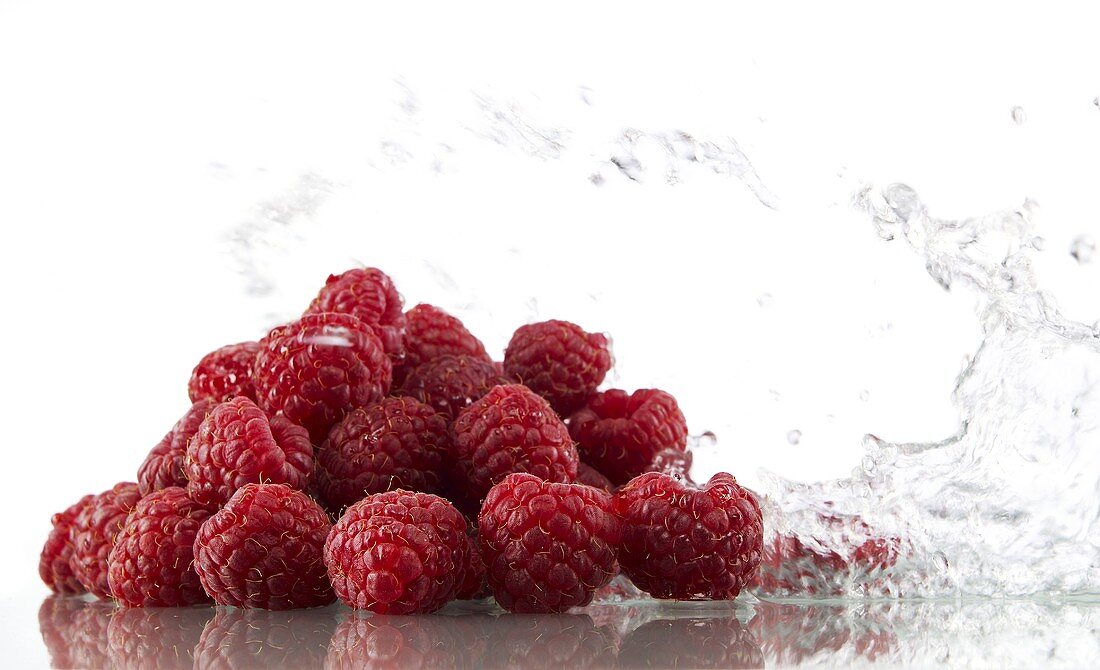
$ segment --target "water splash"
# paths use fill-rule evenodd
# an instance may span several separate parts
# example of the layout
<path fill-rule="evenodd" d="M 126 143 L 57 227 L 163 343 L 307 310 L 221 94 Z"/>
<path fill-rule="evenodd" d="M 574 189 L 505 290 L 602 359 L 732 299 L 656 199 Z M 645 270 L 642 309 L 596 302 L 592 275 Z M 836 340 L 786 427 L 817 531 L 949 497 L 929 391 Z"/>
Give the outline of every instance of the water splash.
<path fill-rule="evenodd" d="M 864 440 L 865 456 L 850 478 L 815 484 L 796 483 L 764 472 L 769 540 L 759 595 L 907 596 L 1063 594 L 1079 595 L 1100 593 L 1100 432 L 1100 343 L 1092 326 L 1063 317 L 1052 297 L 1040 288 L 1030 257 L 1035 250 L 1031 207 L 962 220 L 934 218 L 912 188 L 897 183 L 882 189 L 866 188 L 855 195 L 855 205 L 868 214 L 879 236 L 885 240 L 903 239 L 924 261 L 929 275 L 945 289 L 973 291 L 978 297 L 983 340 L 958 379 L 953 398 L 962 418 L 956 434 L 932 443 L 892 442 L 869 434 Z"/>

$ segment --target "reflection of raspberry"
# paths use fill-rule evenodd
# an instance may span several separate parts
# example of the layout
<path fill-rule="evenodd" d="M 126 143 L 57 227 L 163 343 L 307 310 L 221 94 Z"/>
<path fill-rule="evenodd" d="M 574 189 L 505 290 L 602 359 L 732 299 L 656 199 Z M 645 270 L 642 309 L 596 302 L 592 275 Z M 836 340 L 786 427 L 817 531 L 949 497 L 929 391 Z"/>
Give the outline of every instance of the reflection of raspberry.
<path fill-rule="evenodd" d="M 79 594 L 85 592 L 85 588 L 73 573 L 70 563 L 73 552 L 73 544 L 71 538 L 71 528 L 80 511 L 94 498 L 90 495 L 86 495 L 65 510 L 52 516 L 52 528 L 40 555 L 39 574 L 44 583 L 53 591 L 60 594 Z"/>
<path fill-rule="evenodd" d="M 675 599 L 733 599 L 754 575 L 760 562 L 762 550 L 762 520 L 757 500 L 727 473 L 717 473 L 703 488 L 690 488 L 672 477 L 661 473 L 647 473 L 633 480 L 614 495 L 614 511 L 623 519 L 623 534 L 618 557 L 623 571 L 638 587 L 658 598 Z"/>
<path fill-rule="evenodd" d="M 73 556 L 71 562 L 74 574 L 87 590 L 98 597 L 105 599 L 110 597 L 107 569 L 108 557 L 115 540 L 127 517 L 141 497 L 136 483 L 124 482 L 95 496 L 77 514 L 72 527 Z"/>
<path fill-rule="evenodd" d="M 479 533 L 489 584 L 497 601 L 506 609 L 516 612 L 559 612 L 591 602 L 594 592 L 611 581 L 618 571 L 615 554 L 621 531 L 620 521 L 611 511 L 611 497 L 604 492 L 582 485 L 545 482 L 530 474 L 516 473 L 508 476 L 489 491 L 479 516 Z"/>
<path fill-rule="evenodd" d="M 184 470 L 184 464 L 188 444 L 199 428 L 208 412 L 218 404 L 212 399 L 203 399 L 194 403 L 168 434 L 152 449 L 138 470 L 138 486 L 142 495 L 171 486 L 186 487 L 187 479 Z"/>
<path fill-rule="evenodd" d="M 480 662 L 482 667 L 533 668 L 595 668 L 616 667 L 617 644 L 615 632 L 603 626 L 596 626 L 588 614 L 540 614 L 525 616 L 502 616 L 494 618 L 489 624 L 486 651 Z"/>
<path fill-rule="evenodd" d="M 685 450 L 687 431 L 686 421 L 675 400 L 669 393 L 655 389 L 640 389 L 631 394 L 616 389 L 592 395 L 584 408 L 574 414 L 570 420 L 570 433 L 577 442 L 580 456 L 619 486 L 635 477 L 653 469 L 653 460 L 663 450 Z"/>
<path fill-rule="evenodd" d="M 522 326 L 516 330 L 506 349 L 503 368 L 506 375 L 517 380 L 548 400 L 555 410 L 564 415 L 580 409 L 586 399 L 603 380 L 612 363 L 606 335 L 596 333 L 590 334 L 574 324 L 566 321 L 552 320 Z"/>
<path fill-rule="evenodd" d="M 292 421 L 306 427 L 315 444 L 322 441 L 330 428 L 352 409 L 375 402 L 388 394 L 391 384 L 392 366 L 378 337 L 369 325 L 348 314 L 320 313 L 304 316 L 298 321 L 274 329 L 260 342 L 261 348 L 253 368 L 253 378 L 259 406 L 271 414 L 282 412 Z"/>
<path fill-rule="evenodd" d="M 224 507 L 204 522 L 195 540 L 195 569 L 206 591 L 217 604 L 277 610 L 321 606 L 335 600 L 322 563 L 322 550 L 331 525 L 325 511 L 305 494 L 282 484 L 247 484 L 236 492 Z"/>
<path fill-rule="evenodd" d="M 495 363 L 466 355 L 456 356 L 447 355 L 423 363 L 408 372 L 396 394 L 413 397 L 429 405 L 452 420 L 468 405 L 484 396 L 493 386 L 508 383 Z"/>
<path fill-rule="evenodd" d="M 88 601 L 81 598 L 52 595 L 44 600 L 38 611 L 38 616 L 40 631 L 51 660 L 51 668 L 110 668 L 108 654 L 108 627 L 112 616 L 118 611 L 114 604 L 98 601 Z"/>
<path fill-rule="evenodd" d="M 111 667 L 118 668 L 160 670 L 176 668 L 186 670 L 193 667 L 195 649 L 207 621 L 211 619 L 213 612 L 210 608 L 172 608 L 151 607 L 147 608 L 128 608 L 117 611 L 110 619 L 108 630 L 108 648 Z"/>
<path fill-rule="evenodd" d="M 750 633 L 744 630 L 737 618 L 731 617 L 689 618 L 649 621 L 631 632 L 624 641 L 619 657 L 620 668 L 653 667 L 728 668 L 738 669 L 765 668 L 765 660 L 759 645 Z"/>
<path fill-rule="evenodd" d="M 479 501 L 494 484 L 512 472 L 529 472 L 546 481 L 565 483 L 573 482 L 577 474 L 578 455 L 564 424 L 545 401 L 529 389 L 520 385 L 501 385 L 493 388 L 490 392 L 461 412 L 452 426 L 457 481 L 465 483 L 467 498 Z"/>
<path fill-rule="evenodd" d="M 466 355 L 479 360 L 491 361 L 482 342 L 470 333 L 459 319 L 439 308 L 428 304 L 419 304 L 406 312 L 405 357 L 401 365 L 394 372 L 394 384 L 400 384 L 408 372 L 420 365 L 446 355 Z"/>
<path fill-rule="evenodd" d="M 321 668 L 337 623 L 337 609 L 330 607 L 316 609 L 287 611 L 270 611 L 251 609 L 219 609 L 206 626 L 195 648 L 195 669 L 200 670 L 226 670 L 272 668 Z"/>
<path fill-rule="evenodd" d="M 424 404 L 412 398 L 387 398 L 375 404 L 354 410 L 335 426 L 317 452 L 317 471 L 314 482 L 322 497 L 331 508 L 338 510 L 356 502 L 366 495 L 400 488 L 431 493 L 439 492 L 444 457 L 449 449 L 450 441 L 446 419 Z"/>
<path fill-rule="evenodd" d="M 390 277 L 377 268 L 356 268 L 337 275 L 330 275 L 325 284 L 307 309 L 306 315 L 330 312 L 352 315 L 375 329 L 385 350 L 396 361 L 401 360 L 405 322 L 402 299 Z"/>
<path fill-rule="evenodd" d="M 183 488 L 169 487 L 148 495 L 139 501 L 118 535 L 108 561 L 108 576 L 111 593 L 122 605 L 132 607 L 176 607 L 210 602 L 192 566 L 194 540 L 199 527 L 216 510 L 214 506 L 196 501 Z"/>
<path fill-rule="evenodd" d="M 219 404 L 211 410 L 188 445 L 185 469 L 188 480 L 187 488 L 206 499 L 221 502 L 227 500 L 240 487 L 249 483 L 281 483 L 297 489 L 306 488 L 311 474 L 313 449 L 306 431 L 278 414 L 269 420 L 266 414 L 250 400 L 242 396 Z"/>
<path fill-rule="evenodd" d="M 459 617 L 439 616 L 394 616 L 351 612 L 339 625 L 331 640 L 324 666 L 328 670 L 359 670 L 365 668 L 399 668 L 403 670 L 414 670 L 432 668 L 466 668 L 479 667 L 478 659 L 471 654 L 471 648 L 477 641 L 460 636 L 461 624 Z"/>
<path fill-rule="evenodd" d="M 409 614 L 435 611 L 454 598 L 464 582 L 469 553 L 466 520 L 448 501 L 435 495 L 398 490 L 369 496 L 351 506 L 334 526 L 325 546 L 324 557 L 334 589 L 342 601 L 357 609 L 367 609 L 380 614 Z"/>
<path fill-rule="evenodd" d="M 747 627 L 759 642 L 769 661 L 781 667 L 792 667 L 807 664 L 820 665 L 844 658 L 847 665 L 852 665 L 853 658 L 874 662 L 877 658 L 896 652 L 898 641 L 889 623 L 875 614 L 864 611 L 855 616 L 847 605 L 795 605 L 775 604 L 761 601 L 753 605 L 754 615 Z"/>
<path fill-rule="evenodd" d="M 248 341 L 224 346 L 204 356 L 193 370 L 188 386 L 189 397 L 193 402 L 206 398 L 221 402 L 236 396 L 256 397 L 251 380 L 252 365 L 259 350 L 259 342 Z"/>
<path fill-rule="evenodd" d="M 608 478 L 594 468 L 582 462 L 578 466 L 578 472 L 575 483 L 589 486 L 611 493 L 613 492 L 615 487 Z"/>

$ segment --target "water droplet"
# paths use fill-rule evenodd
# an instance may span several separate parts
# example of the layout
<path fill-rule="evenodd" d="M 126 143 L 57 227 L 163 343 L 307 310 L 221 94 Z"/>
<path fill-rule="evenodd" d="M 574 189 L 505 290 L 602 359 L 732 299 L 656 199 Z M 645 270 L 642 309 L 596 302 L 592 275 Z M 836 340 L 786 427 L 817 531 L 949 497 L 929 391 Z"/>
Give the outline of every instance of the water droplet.
<path fill-rule="evenodd" d="M 781 394 L 778 390 L 774 389 L 769 389 L 769 393 L 772 397 L 773 400 L 778 402 L 781 398 Z"/>
<path fill-rule="evenodd" d="M 787 432 L 787 441 L 792 445 L 799 445 L 802 435 L 800 430 L 795 429 Z"/>
<path fill-rule="evenodd" d="M 1013 121 L 1018 125 L 1022 125 L 1026 120 L 1026 116 L 1025 112 L 1023 108 L 1019 106 L 1012 107 L 1011 113 Z"/>
<path fill-rule="evenodd" d="M 605 179 L 603 175 L 599 172 L 593 172 L 588 178 L 591 183 L 596 186 L 600 186 L 605 183 Z"/>
<path fill-rule="evenodd" d="M 1046 239 L 1040 236 L 1035 236 L 1030 241 L 1030 246 L 1034 249 L 1038 251 L 1042 251 L 1045 247 Z"/>
<path fill-rule="evenodd" d="M 773 296 L 769 293 L 763 293 L 757 298 L 757 302 L 760 307 L 765 309 L 771 306 L 773 300 Z"/>
<path fill-rule="evenodd" d="M 1097 97 L 1093 99 L 1093 104 L 1098 108 L 1100 108 L 1100 97 Z"/>
<path fill-rule="evenodd" d="M 1075 238 L 1071 244 L 1070 253 L 1076 260 L 1080 264 L 1086 264 L 1091 262 L 1095 256 L 1096 248 L 1095 240 L 1091 236 L 1086 234 L 1082 234 Z"/>
<path fill-rule="evenodd" d="M 870 392 L 866 389 L 862 389 L 859 395 L 860 400 L 865 402 L 869 400 L 870 396 Z"/>

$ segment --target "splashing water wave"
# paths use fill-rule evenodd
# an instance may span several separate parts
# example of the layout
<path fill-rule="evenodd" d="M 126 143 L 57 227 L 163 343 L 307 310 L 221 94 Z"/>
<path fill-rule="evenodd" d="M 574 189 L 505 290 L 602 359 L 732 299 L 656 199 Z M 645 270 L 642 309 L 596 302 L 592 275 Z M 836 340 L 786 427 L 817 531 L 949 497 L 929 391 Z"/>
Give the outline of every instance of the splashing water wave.
<path fill-rule="evenodd" d="M 898 183 L 882 189 L 866 188 L 855 195 L 854 205 L 868 214 L 883 240 L 903 239 L 925 262 L 928 273 L 945 289 L 966 288 L 977 294 L 984 339 L 958 380 L 952 397 L 963 419 L 956 434 L 935 443 L 891 443 L 869 434 L 864 440 L 866 455 L 850 478 L 815 484 L 796 483 L 765 471 L 765 505 L 769 539 L 758 596 L 876 596 L 937 597 L 967 595 L 1042 595 L 1079 596 L 1100 594 L 1100 365 L 1100 341 L 1091 326 L 1063 317 L 1052 297 L 1039 287 L 1029 257 L 1038 248 L 1029 207 L 961 221 L 934 218 L 911 188 Z"/>

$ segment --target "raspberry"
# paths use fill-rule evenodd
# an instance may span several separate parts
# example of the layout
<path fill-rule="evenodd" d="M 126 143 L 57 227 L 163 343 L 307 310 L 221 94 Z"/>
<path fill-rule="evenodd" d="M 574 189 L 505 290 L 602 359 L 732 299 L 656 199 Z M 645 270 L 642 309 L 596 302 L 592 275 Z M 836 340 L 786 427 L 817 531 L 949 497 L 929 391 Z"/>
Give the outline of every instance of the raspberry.
<path fill-rule="evenodd" d="M 51 595 L 43 601 L 38 613 L 40 631 L 51 660 L 51 668 L 110 668 L 108 653 L 108 628 L 111 617 L 118 611 L 113 603 L 94 601 L 90 602 L 80 598 Z"/>
<path fill-rule="evenodd" d="M 604 474 L 615 484 L 622 485 L 644 472 L 652 471 L 655 458 L 664 450 L 684 451 L 687 443 L 687 427 L 685 419 L 672 395 L 658 389 L 641 389 L 629 394 L 621 390 L 613 389 L 590 397 L 585 407 L 574 414 L 570 420 L 570 432 L 577 445 L 581 458 Z"/>
<path fill-rule="evenodd" d="M 200 526 L 216 509 L 213 505 L 196 501 L 186 490 L 178 487 L 169 487 L 150 494 L 139 501 L 118 535 L 108 560 L 108 579 L 112 595 L 123 605 L 129 607 L 176 607 L 211 602 L 192 567 L 194 539 Z"/>
<path fill-rule="evenodd" d="M 89 592 L 103 600 L 111 597 L 108 581 L 108 557 L 116 538 L 128 516 L 141 497 L 136 483 L 124 482 L 95 496 L 79 511 L 72 525 L 72 536 L 73 552 L 71 563 L 74 575 Z"/>
<path fill-rule="evenodd" d="M 379 614 L 431 613 L 456 597 L 457 590 L 463 585 L 470 552 L 466 520 L 448 501 L 435 495 L 399 490 L 369 496 L 351 506 L 334 526 L 325 546 L 325 560 L 334 589 L 341 600 L 355 609 L 367 609 Z"/>
<path fill-rule="evenodd" d="M 212 611 L 207 608 L 130 608 L 119 610 L 111 616 L 107 631 L 110 665 L 105 667 L 121 668 L 190 669 L 194 666 L 194 651 Z"/>
<path fill-rule="evenodd" d="M 564 415 L 582 408 L 585 400 L 603 380 L 612 363 L 607 337 L 601 333 L 589 334 L 575 324 L 565 321 L 552 320 L 522 326 L 516 330 L 505 351 L 503 370 L 507 376 L 520 382 L 547 399 L 557 412 Z"/>
<path fill-rule="evenodd" d="M 323 499 L 334 509 L 341 509 L 360 500 L 366 495 L 400 488 L 431 493 L 439 492 L 443 460 L 449 449 L 450 441 L 446 419 L 424 404 L 412 398 L 387 398 L 373 405 L 354 410 L 332 429 L 327 439 L 318 450 L 315 483 Z"/>
<path fill-rule="evenodd" d="M 207 624 L 195 648 L 195 668 L 201 670 L 283 668 L 321 668 L 324 663 L 329 643 L 337 627 L 336 608 L 327 608 L 304 611 L 270 611 L 250 609 L 219 609 Z"/>
<path fill-rule="evenodd" d="M 167 435 L 153 448 L 139 468 L 137 475 L 139 490 L 143 496 L 157 490 L 172 486 L 186 487 L 188 481 L 184 470 L 184 466 L 188 444 L 198 430 L 206 416 L 218 403 L 212 399 L 207 398 L 195 402 Z"/>
<path fill-rule="evenodd" d="M 466 355 L 453 356 L 446 355 L 423 363 L 408 372 L 397 392 L 401 395 L 413 397 L 431 406 L 450 420 L 456 418 L 460 411 L 489 392 L 493 386 L 508 383 L 495 363 Z"/>
<path fill-rule="evenodd" d="M 765 659 L 759 645 L 750 633 L 744 629 L 734 616 L 727 617 L 659 619 L 642 624 L 628 635 L 624 641 L 619 657 L 621 667 L 712 668 L 765 668 Z"/>
<path fill-rule="evenodd" d="M 269 418 L 254 402 L 242 396 L 219 404 L 211 410 L 188 445 L 185 466 L 188 482 L 187 488 L 205 499 L 222 502 L 247 483 L 281 483 L 300 490 L 308 485 L 312 469 L 313 450 L 306 431 L 280 415 Z"/>
<path fill-rule="evenodd" d="M 481 500 L 491 487 L 512 472 L 529 472 L 546 481 L 565 483 L 573 482 L 577 475 L 578 456 L 564 424 L 544 399 L 522 385 L 500 385 L 460 413 L 452 427 L 455 466 L 459 483 L 464 481 L 466 495 L 472 500 Z"/>
<path fill-rule="evenodd" d="M 81 510 L 94 498 L 90 495 L 86 495 L 62 512 L 54 514 L 52 518 L 52 528 L 40 555 L 39 574 L 44 583 L 53 591 L 60 594 L 77 594 L 84 593 L 86 589 L 75 576 L 70 564 L 73 553 L 73 544 L 71 538 L 71 529 Z"/>
<path fill-rule="evenodd" d="M 468 535 L 470 549 L 463 580 L 456 595 L 456 600 L 479 600 L 489 597 L 491 593 L 488 588 L 486 568 L 480 547 L 476 525 L 469 528 Z"/>
<path fill-rule="evenodd" d="M 615 487 L 610 480 L 594 468 L 582 462 L 578 464 L 578 473 L 574 483 L 590 486 L 604 491 L 610 493 L 614 491 Z"/>
<path fill-rule="evenodd" d="M 497 601 L 508 611 L 527 613 L 560 612 L 590 603 L 596 590 L 610 582 L 618 572 L 614 549 L 620 538 L 620 521 L 611 513 L 611 497 L 605 493 L 583 485 L 546 482 L 530 474 L 513 473 L 491 489 L 487 496 L 478 519 L 480 542 L 487 571 L 488 582 Z"/>
<path fill-rule="evenodd" d="M 460 320 L 437 307 L 426 304 L 419 304 L 406 312 L 405 355 L 401 365 L 394 369 L 394 383 L 399 385 L 409 371 L 425 363 L 446 355 L 466 355 L 478 360 L 491 361 L 482 342 L 468 331 Z"/>
<path fill-rule="evenodd" d="M 375 402 L 388 394 L 391 384 L 392 366 L 378 337 L 369 325 L 348 314 L 320 313 L 305 316 L 298 321 L 274 329 L 260 342 L 261 348 L 253 368 L 253 378 L 259 406 L 271 414 L 282 412 L 292 421 L 306 427 L 314 443 L 320 443 L 333 425 L 352 409 Z"/>
<path fill-rule="evenodd" d="M 335 599 L 322 562 L 323 546 L 331 525 L 325 511 L 304 493 L 282 484 L 248 484 L 237 490 L 223 508 L 206 520 L 199 529 L 195 542 L 195 569 L 207 593 L 220 605 L 278 610 L 327 605 Z"/>
<path fill-rule="evenodd" d="M 325 284 L 305 312 L 306 315 L 330 312 L 353 315 L 367 325 L 374 327 L 386 353 L 397 361 L 401 360 L 406 317 L 403 311 L 403 301 L 390 277 L 377 268 L 356 268 L 337 275 L 330 275 Z"/>
<path fill-rule="evenodd" d="M 258 342 L 249 341 L 224 346 L 204 356 L 193 370 L 188 386 L 188 392 L 192 403 L 207 398 L 221 402 L 236 396 L 256 397 L 251 379 L 252 367 L 260 346 Z"/>
<path fill-rule="evenodd" d="M 703 488 L 689 488 L 671 476 L 661 473 L 646 473 L 633 480 L 613 496 L 613 510 L 623 521 L 622 541 L 619 547 L 619 559 L 623 572 L 640 588 L 659 599 L 733 599 L 756 573 L 762 554 L 762 520 L 759 506 L 752 494 L 739 486 L 734 477 L 726 473 L 717 473 Z"/>

